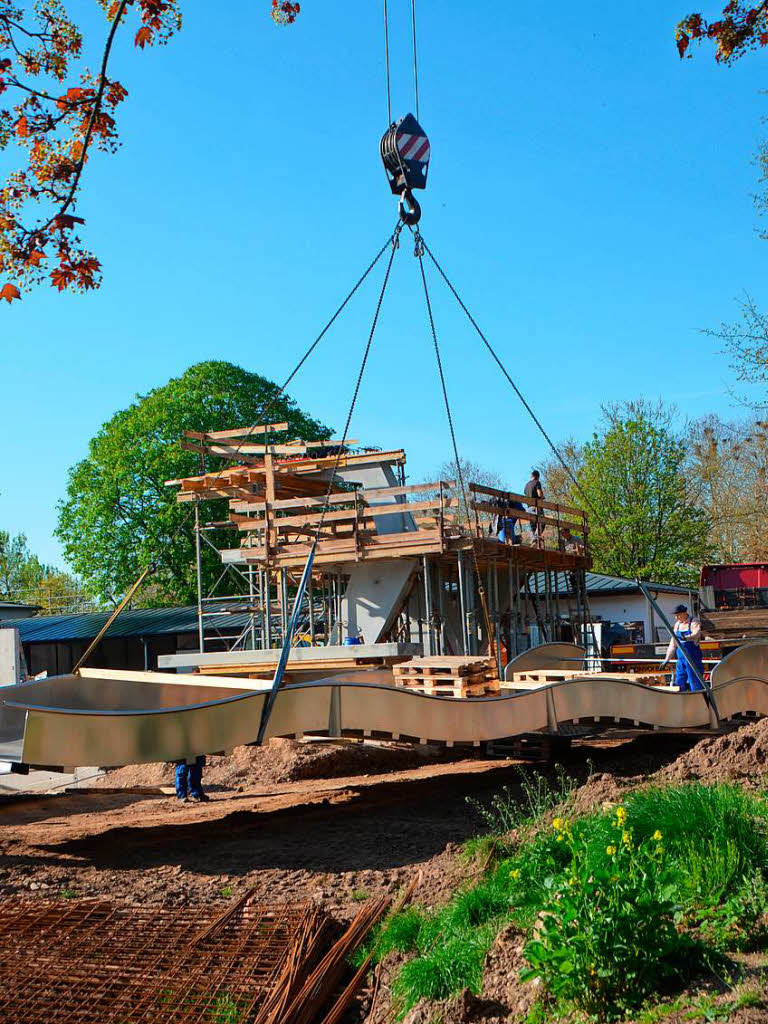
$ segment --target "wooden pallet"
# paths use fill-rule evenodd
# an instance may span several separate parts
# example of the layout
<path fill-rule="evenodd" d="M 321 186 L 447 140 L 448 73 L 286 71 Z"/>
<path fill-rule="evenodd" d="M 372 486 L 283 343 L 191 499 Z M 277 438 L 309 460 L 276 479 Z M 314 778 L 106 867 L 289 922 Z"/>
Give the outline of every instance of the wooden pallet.
<path fill-rule="evenodd" d="M 428 694 L 459 697 L 482 696 L 500 691 L 494 659 L 475 658 L 460 656 L 433 656 L 415 658 L 392 667 L 394 681 L 396 685 Z"/>

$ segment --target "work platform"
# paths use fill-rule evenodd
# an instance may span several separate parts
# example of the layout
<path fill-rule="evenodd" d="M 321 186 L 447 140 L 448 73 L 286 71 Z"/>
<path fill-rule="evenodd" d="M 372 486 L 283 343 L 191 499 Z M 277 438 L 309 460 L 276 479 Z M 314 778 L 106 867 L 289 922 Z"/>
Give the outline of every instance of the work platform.
<path fill-rule="evenodd" d="M 529 626 L 536 626 L 535 642 L 582 638 L 588 619 L 584 573 L 590 566 L 587 517 L 579 508 L 465 481 L 465 492 L 455 479 L 406 485 L 404 449 L 352 448 L 357 442 L 274 441 L 287 424 L 275 424 L 252 431 L 238 429 L 185 435 L 182 446 L 198 454 L 203 470 L 214 460 L 221 468 L 167 482 L 178 489 L 177 500 L 195 505 L 198 559 L 204 541 L 215 533 L 223 569 L 239 593 L 199 593 L 201 653 L 226 648 L 222 637 L 206 636 L 206 621 L 232 608 L 249 613 L 250 627 L 230 639 L 230 649 L 269 649 L 282 645 L 299 574 L 314 549 L 313 570 L 302 611 L 301 640 L 312 645 L 342 644 L 347 637 L 369 644 L 389 642 L 419 643 L 424 654 L 472 655 L 505 645 L 506 660 L 530 645 Z M 227 501 L 227 519 L 205 523 L 199 518 L 204 502 Z M 223 530 L 233 539 L 221 544 Z"/>

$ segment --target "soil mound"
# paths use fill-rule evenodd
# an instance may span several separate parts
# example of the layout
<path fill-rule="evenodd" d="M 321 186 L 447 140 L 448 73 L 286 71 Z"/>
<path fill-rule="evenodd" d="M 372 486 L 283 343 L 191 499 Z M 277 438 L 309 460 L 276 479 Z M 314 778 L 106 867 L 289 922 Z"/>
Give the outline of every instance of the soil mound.
<path fill-rule="evenodd" d="M 323 779 L 366 774 L 379 774 L 416 767 L 435 759 L 416 748 L 366 744 L 304 743 L 286 739 L 272 739 L 263 747 L 241 746 L 226 756 L 208 756 L 204 775 L 204 785 L 211 788 L 243 790 L 266 785 L 310 779 Z M 109 772 L 95 784 L 101 787 L 152 787 L 173 785 L 174 765 L 157 763 L 122 767 Z"/>
<path fill-rule="evenodd" d="M 748 784 L 759 785 L 768 772 L 768 718 L 763 718 L 743 726 L 733 732 L 711 739 L 703 739 L 689 751 L 653 776 L 656 781 L 679 782 L 693 780 L 712 782 L 728 780 L 739 780 Z"/>

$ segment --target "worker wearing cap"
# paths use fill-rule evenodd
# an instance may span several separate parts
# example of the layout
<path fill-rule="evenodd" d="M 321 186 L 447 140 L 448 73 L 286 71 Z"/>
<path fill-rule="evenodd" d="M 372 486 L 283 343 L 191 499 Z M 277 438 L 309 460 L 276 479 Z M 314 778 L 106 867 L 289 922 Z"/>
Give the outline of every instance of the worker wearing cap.
<path fill-rule="evenodd" d="M 699 691 L 703 689 L 702 683 L 687 660 L 688 658 L 703 679 L 704 669 L 701 652 L 699 646 L 701 635 L 701 625 L 699 619 L 690 616 L 687 607 L 683 603 L 675 607 L 675 618 L 674 631 L 687 658 L 678 652 L 675 679 L 675 684 L 682 691 Z M 662 669 L 669 663 L 675 651 L 675 640 L 671 637 L 664 661 L 660 664 Z"/>

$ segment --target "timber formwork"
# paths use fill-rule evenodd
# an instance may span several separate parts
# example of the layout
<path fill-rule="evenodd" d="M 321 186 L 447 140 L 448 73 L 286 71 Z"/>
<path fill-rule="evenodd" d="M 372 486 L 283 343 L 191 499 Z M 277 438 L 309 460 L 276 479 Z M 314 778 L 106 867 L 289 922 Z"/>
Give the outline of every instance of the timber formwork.
<path fill-rule="evenodd" d="M 343 601 L 350 568 L 362 562 L 409 559 L 419 564 L 409 594 L 377 640 L 421 641 L 427 654 L 475 654 L 489 648 L 488 623 L 481 606 L 485 603 L 491 628 L 511 656 L 529 646 L 531 626 L 537 631 L 536 642 L 584 638 L 589 616 L 583 575 L 590 565 L 587 515 L 575 507 L 468 482 L 466 494 L 450 479 L 406 486 L 404 450 L 357 449 L 340 442 L 273 441 L 288 425 L 274 424 L 259 429 L 260 438 L 245 429 L 186 435 L 183 446 L 200 454 L 201 474 L 167 482 L 178 488 L 177 501 L 195 504 L 198 539 L 206 528 L 227 529 L 234 542 L 220 548 L 224 576 L 228 568 L 241 576 L 237 608 L 251 610 L 250 626 L 228 649 L 278 646 L 289 617 L 289 597 L 317 536 L 312 583 L 309 588 L 302 632 L 307 642 L 341 643 L 344 635 Z M 202 501 L 226 499 L 228 519 L 203 526 L 198 515 Z M 515 524 L 504 543 L 488 531 L 495 516 Z M 461 623 L 452 638 L 445 629 L 447 605 L 453 601 Z M 214 594 L 199 594 L 201 624 L 209 601 L 220 616 L 223 606 Z M 212 459 L 225 462 L 222 468 L 207 472 Z M 200 627 L 200 649 L 205 647 L 204 628 Z"/>
<path fill-rule="evenodd" d="M 163 1024 L 207 1024 L 211 1022 L 272 1020 L 271 1009 L 274 1003 L 287 999 L 299 973 L 311 969 L 323 931 L 317 911 L 310 904 L 235 904 L 233 913 L 217 916 L 209 907 L 172 909 L 114 904 L 103 900 L 38 900 L 22 897 L 0 903 L 0 1023 L 5 1024 Z"/>

